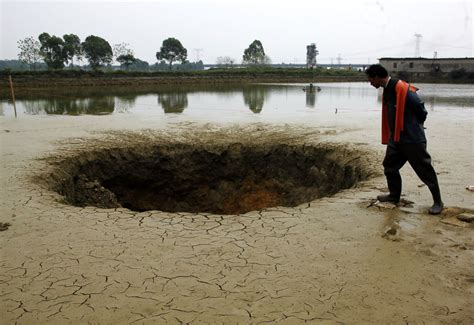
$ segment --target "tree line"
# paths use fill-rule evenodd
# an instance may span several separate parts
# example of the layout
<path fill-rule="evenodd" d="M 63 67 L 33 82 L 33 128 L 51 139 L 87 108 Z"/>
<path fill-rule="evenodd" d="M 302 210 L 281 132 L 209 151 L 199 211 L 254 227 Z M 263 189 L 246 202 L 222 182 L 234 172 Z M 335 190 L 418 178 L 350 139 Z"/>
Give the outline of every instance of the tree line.
<path fill-rule="evenodd" d="M 119 63 L 121 68 L 125 70 L 144 71 L 150 70 L 155 71 L 166 70 L 200 70 L 205 69 L 202 61 L 192 63 L 187 60 L 187 50 L 178 39 L 171 37 L 164 40 L 160 49 L 155 55 L 158 61 L 152 67 L 147 62 L 136 58 L 133 51 L 129 48 L 127 43 L 122 43 L 111 46 L 109 42 L 102 37 L 91 35 L 81 42 L 80 38 L 74 34 L 66 34 L 61 37 L 44 32 L 39 35 L 37 39 L 31 36 L 17 42 L 20 51 L 18 55 L 19 62 L 10 62 L 14 68 L 22 69 L 26 66 L 33 70 L 41 69 L 56 70 L 61 70 L 68 66 L 74 66 L 74 62 L 81 62 L 86 59 L 90 68 L 96 71 L 106 66 L 110 66 L 114 60 Z M 241 63 L 248 65 L 265 65 L 271 63 L 270 58 L 266 55 L 262 43 L 258 40 L 254 40 L 244 52 Z M 229 57 L 218 57 L 217 64 L 226 66 L 235 64 L 235 60 Z M 10 61 L 3 61 L 7 66 Z M 179 65 L 172 65 L 179 61 Z"/>

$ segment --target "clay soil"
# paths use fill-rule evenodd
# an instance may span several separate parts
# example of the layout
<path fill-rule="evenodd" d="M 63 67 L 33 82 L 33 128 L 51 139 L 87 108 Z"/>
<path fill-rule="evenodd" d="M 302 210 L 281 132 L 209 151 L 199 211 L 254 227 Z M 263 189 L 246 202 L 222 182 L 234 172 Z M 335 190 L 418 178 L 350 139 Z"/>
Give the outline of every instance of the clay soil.
<path fill-rule="evenodd" d="M 274 144 L 271 138 L 256 145 L 253 141 L 226 143 L 210 141 L 205 145 L 185 144 L 178 142 L 164 142 L 152 137 L 137 142 L 132 133 L 123 138 L 124 147 L 107 147 L 89 152 L 79 152 L 74 156 L 63 159 L 53 155 L 49 160 L 55 167 L 52 172 L 37 176 L 37 180 L 65 197 L 67 203 L 80 207 L 93 206 L 104 208 L 126 207 L 134 211 L 159 210 L 169 212 L 184 212 L 222 214 L 240 214 L 265 208 L 278 206 L 293 207 L 353 186 L 358 180 L 367 179 L 371 172 L 359 157 L 365 153 L 345 149 L 341 146 Z"/>
<path fill-rule="evenodd" d="M 379 144 L 379 114 L 342 119 L 329 125 L 320 121 L 303 121 L 298 124 L 207 124 L 183 119 L 178 122 L 120 116 L 40 117 L 1 118 L 0 237 L 0 319 L 6 324 L 123 324 L 127 323 L 212 324 L 308 323 L 339 324 L 367 323 L 380 324 L 474 324 L 474 224 L 456 219 L 459 214 L 472 212 L 474 194 L 464 188 L 472 182 L 472 120 L 442 112 L 430 114 L 428 124 L 429 147 L 440 181 L 446 208 L 439 217 L 426 214 L 432 198 L 408 165 L 403 170 L 404 200 L 399 206 L 375 203 L 375 196 L 387 189 L 381 168 L 384 147 Z M 269 144 L 284 144 L 296 147 L 323 146 L 337 149 L 336 160 L 359 165 L 368 177 L 347 189 L 291 207 L 276 206 L 238 214 L 215 214 L 207 212 L 166 212 L 155 210 L 139 212 L 120 207 L 75 206 L 50 186 L 68 177 L 56 171 L 70 157 L 82 163 L 98 158 L 94 153 L 125 147 L 139 148 L 151 144 L 177 143 L 197 148 L 226 146 L 238 143 L 263 147 Z"/>

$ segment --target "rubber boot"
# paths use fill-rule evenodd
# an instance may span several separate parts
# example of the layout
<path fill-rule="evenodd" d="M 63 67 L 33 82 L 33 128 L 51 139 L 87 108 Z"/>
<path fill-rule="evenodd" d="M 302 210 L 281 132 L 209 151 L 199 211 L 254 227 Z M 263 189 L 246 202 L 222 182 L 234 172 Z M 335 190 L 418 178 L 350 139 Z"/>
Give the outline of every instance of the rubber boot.
<path fill-rule="evenodd" d="M 400 199 L 399 197 L 391 194 L 382 194 L 377 196 L 378 201 L 383 202 L 387 202 L 398 203 Z"/>
<path fill-rule="evenodd" d="M 440 191 L 438 186 L 434 187 L 436 188 L 430 189 L 432 194 L 434 203 L 433 204 L 429 209 L 428 212 L 433 215 L 437 215 L 441 213 L 444 207 L 444 205 L 441 199 L 441 196 Z"/>

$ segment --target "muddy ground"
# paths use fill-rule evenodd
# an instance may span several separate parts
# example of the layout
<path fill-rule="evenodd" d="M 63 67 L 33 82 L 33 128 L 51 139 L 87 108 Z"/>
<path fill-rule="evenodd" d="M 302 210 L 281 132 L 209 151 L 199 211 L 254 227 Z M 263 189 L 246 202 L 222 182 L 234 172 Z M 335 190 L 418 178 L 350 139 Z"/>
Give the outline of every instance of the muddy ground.
<path fill-rule="evenodd" d="M 333 121 L 302 121 L 298 124 L 265 124 L 250 122 L 236 125 L 112 116 L 1 118 L 1 131 L 0 283 L 0 319 L 7 324 L 124 323 L 217 324 L 298 323 L 472 324 L 474 320 L 474 224 L 458 220 L 456 216 L 473 208 L 473 194 L 464 187 L 474 183 L 472 172 L 473 151 L 472 122 L 449 112 L 430 114 L 427 124 L 429 145 L 447 208 L 441 216 L 431 216 L 426 212 L 432 201 L 428 192 L 408 166 L 403 169 L 404 203 L 399 206 L 376 204 L 373 199 L 386 188 L 380 165 L 384 148 L 379 142 L 379 117 L 376 113 L 364 118 L 351 117 Z M 236 143 L 284 143 L 296 146 L 340 146 L 351 152 L 342 159 L 357 157 L 370 177 L 351 188 L 292 207 L 271 207 L 238 215 L 224 214 L 148 211 L 135 212 L 125 208 L 78 207 L 67 204 L 63 196 L 49 189 L 58 179 L 48 178 L 61 161 L 70 157 L 87 157 L 95 150 L 149 143 L 182 143 L 193 146 Z"/>

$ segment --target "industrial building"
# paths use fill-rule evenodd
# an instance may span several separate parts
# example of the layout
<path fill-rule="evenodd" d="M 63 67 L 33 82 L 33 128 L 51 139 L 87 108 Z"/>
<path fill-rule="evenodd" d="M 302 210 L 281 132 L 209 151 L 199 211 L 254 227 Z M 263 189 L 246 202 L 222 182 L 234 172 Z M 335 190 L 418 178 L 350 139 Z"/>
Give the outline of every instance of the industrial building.
<path fill-rule="evenodd" d="M 396 75 L 406 73 L 417 76 L 434 75 L 438 74 L 443 75 L 454 73 L 458 71 L 462 71 L 466 73 L 474 73 L 474 58 L 432 58 L 410 57 L 400 58 L 386 57 L 379 59 L 380 64 L 388 70 L 390 74 Z"/>

